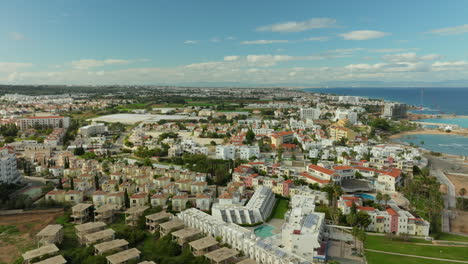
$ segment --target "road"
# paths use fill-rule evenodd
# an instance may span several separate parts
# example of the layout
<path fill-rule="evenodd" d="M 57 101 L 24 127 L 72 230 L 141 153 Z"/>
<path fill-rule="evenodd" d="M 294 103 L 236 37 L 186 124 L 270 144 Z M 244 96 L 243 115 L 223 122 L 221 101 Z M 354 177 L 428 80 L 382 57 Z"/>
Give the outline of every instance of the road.
<path fill-rule="evenodd" d="M 435 176 L 439 181 L 441 184 L 445 184 L 447 187 L 447 195 L 444 196 L 445 200 L 445 208 L 448 209 L 455 208 L 456 206 L 456 196 L 455 187 L 452 183 L 440 169 L 435 169 L 437 170 L 431 170 L 431 175 Z"/>
<path fill-rule="evenodd" d="M 425 259 L 440 261 L 450 262 L 459 263 L 468 263 L 468 261 L 456 260 L 445 259 L 439 258 L 430 257 L 414 255 L 397 253 L 384 251 L 375 250 L 369 249 L 365 249 L 366 251 L 380 253 L 393 255 L 411 257 Z"/>

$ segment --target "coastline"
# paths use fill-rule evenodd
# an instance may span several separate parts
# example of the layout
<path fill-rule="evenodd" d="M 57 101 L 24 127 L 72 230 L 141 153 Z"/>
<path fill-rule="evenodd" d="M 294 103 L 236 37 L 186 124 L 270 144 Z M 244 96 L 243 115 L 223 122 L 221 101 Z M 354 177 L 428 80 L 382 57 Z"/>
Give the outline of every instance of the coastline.
<path fill-rule="evenodd" d="M 409 131 L 403 132 L 396 134 L 390 136 L 389 139 L 393 139 L 408 135 L 419 135 L 423 134 L 442 135 L 452 135 L 463 136 L 468 137 L 468 131 L 455 131 L 447 132 L 439 130 L 433 129 L 431 130 L 419 130 Z"/>

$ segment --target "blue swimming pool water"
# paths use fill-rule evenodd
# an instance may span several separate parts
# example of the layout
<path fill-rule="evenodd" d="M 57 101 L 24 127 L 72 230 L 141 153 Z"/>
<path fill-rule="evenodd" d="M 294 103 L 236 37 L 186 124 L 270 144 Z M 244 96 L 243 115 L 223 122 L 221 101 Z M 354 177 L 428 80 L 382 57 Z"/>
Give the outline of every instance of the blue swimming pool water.
<path fill-rule="evenodd" d="M 354 196 L 363 198 L 364 199 L 375 200 L 375 197 L 373 195 L 362 193 L 364 194 L 355 194 Z"/>
<path fill-rule="evenodd" d="M 274 227 L 267 225 L 265 225 L 258 228 L 254 229 L 254 232 L 256 236 L 263 238 L 266 238 L 275 235 L 272 231 L 272 230 L 276 229 Z"/>

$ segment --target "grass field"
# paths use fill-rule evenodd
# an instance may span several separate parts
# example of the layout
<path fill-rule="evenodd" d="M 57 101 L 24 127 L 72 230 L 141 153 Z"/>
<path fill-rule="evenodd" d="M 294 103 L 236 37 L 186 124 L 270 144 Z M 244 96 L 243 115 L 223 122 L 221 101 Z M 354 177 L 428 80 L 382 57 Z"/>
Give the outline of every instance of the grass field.
<path fill-rule="evenodd" d="M 456 262 L 444 261 L 438 261 L 411 257 L 407 257 L 392 255 L 373 252 L 366 252 L 366 258 L 369 264 L 396 264 L 394 263 L 403 264 L 447 264 L 454 263 Z"/>
<path fill-rule="evenodd" d="M 289 202 L 288 200 L 280 199 L 276 205 L 273 212 L 273 218 L 278 219 L 284 219 L 284 216 L 287 210 L 288 210 L 288 206 Z"/>
<path fill-rule="evenodd" d="M 34 237 L 39 231 L 47 225 L 55 222 L 55 218 L 64 213 L 60 212 L 54 213 L 49 212 L 47 213 L 38 213 L 24 214 L 1 216 L 0 219 L 0 264 L 9 263 L 21 263 L 23 259 L 19 259 L 22 253 L 35 247 L 35 242 Z"/>
<path fill-rule="evenodd" d="M 460 242 L 468 242 L 468 237 L 464 236 L 451 234 L 447 233 L 442 233 L 438 239 L 439 240 L 455 241 Z"/>
<path fill-rule="evenodd" d="M 414 255 L 447 259 L 458 260 L 468 260 L 468 247 L 435 246 L 431 245 L 433 243 L 423 240 L 415 239 L 411 239 L 410 242 L 405 242 L 397 240 L 392 240 L 386 237 L 382 236 L 367 236 L 366 247 L 367 249 L 371 249 L 383 251 Z M 420 245 L 414 243 L 422 243 L 428 245 Z M 381 263 L 379 262 L 369 262 L 372 263 Z M 417 262 L 420 263 L 429 263 L 427 262 Z"/>

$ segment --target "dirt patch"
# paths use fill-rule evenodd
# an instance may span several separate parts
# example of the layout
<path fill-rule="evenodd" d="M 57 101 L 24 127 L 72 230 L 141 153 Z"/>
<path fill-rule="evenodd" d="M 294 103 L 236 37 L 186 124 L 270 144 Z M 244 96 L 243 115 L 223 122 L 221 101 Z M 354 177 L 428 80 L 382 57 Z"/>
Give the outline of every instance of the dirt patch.
<path fill-rule="evenodd" d="M 12 215 L 0 216 L 0 225 L 14 226 L 18 229 L 18 233 L 6 234 L 1 235 L 0 244 L 0 263 L 11 263 L 19 257 L 24 251 L 32 249 L 35 245 L 34 236 L 42 229 L 49 224 L 55 223 L 55 219 L 59 216 L 63 214 L 63 212 L 49 212 L 47 213 L 33 213 Z"/>
<path fill-rule="evenodd" d="M 468 234 L 468 221 L 465 220 L 468 218 L 468 212 L 464 211 L 457 210 L 456 213 L 457 213 L 457 217 L 453 220 L 451 222 L 451 231 L 454 232 Z"/>
<path fill-rule="evenodd" d="M 453 184 L 455 187 L 455 191 L 457 196 L 459 195 L 459 191 L 461 188 L 465 188 L 465 190 L 468 190 L 468 175 L 466 176 L 457 175 L 453 174 L 447 174 L 447 176 Z"/>

